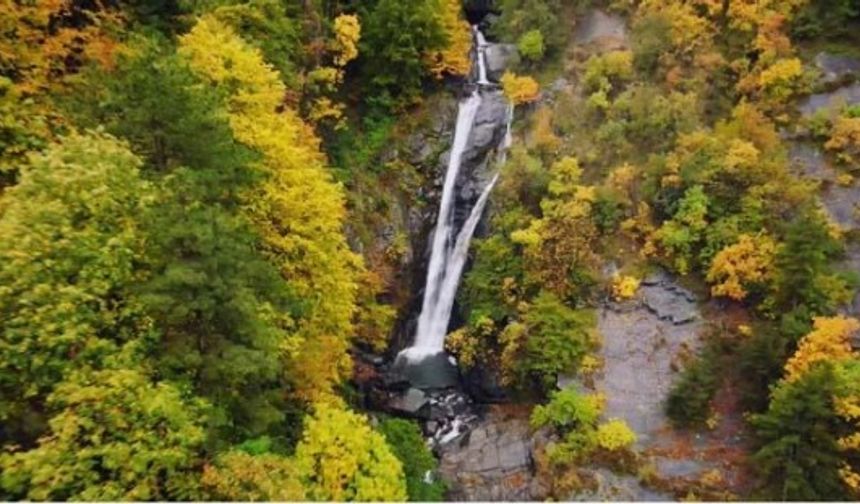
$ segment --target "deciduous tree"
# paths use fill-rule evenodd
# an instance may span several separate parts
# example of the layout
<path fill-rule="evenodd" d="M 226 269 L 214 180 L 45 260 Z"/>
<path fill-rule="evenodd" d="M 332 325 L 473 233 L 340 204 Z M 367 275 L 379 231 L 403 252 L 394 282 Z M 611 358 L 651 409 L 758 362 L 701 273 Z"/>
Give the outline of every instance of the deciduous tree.
<path fill-rule="evenodd" d="M 298 473 L 309 499 L 331 501 L 404 501 L 407 496 L 402 464 L 389 448 L 383 435 L 372 430 L 365 417 L 337 407 L 319 404 L 314 414 L 307 419 L 302 438 L 296 449 L 295 458 Z"/>

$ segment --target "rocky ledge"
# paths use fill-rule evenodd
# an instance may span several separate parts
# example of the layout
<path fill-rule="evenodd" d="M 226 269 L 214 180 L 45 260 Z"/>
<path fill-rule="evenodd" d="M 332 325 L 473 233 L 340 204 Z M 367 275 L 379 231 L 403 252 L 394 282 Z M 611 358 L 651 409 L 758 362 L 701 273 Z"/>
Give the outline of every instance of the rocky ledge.
<path fill-rule="evenodd" d="M 465 436 L 457 442 L 443 446 L 440 450 L 439 474 L 451 485 L 450 499 L 460 501 L 518 501 L 541 500 L 547 496 L 547 490 L 534 475 L 533 454 L 542 440 L 540 435 L 532 435 L 526 417 L 522 415 L 511 415 L 498 408 L 494 408 Z"/>

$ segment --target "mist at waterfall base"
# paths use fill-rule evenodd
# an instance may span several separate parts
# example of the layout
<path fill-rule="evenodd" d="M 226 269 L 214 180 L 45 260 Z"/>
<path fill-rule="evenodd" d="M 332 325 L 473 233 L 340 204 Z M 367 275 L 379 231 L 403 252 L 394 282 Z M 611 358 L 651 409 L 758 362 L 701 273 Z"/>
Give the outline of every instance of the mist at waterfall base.
<path fill-rule="evenodd" d="M 455 227 L 454 212 L 456 185 L 466 148 L 475 123 L 478 110 L 482 103 L 482 87 L 492 86 L 487 76 L 484 52 L 488 44 L 480 30 L 473 28 L 478 69 L 476 88 L 469 97 L 459 103 L 453 142 L 445 176 L 437 221 L 434 231 L 425 284 L 423 301 L 413 344 L 398 354 L 394 364 L 416 388 L 440 388 L 457 384 L 458 372 L 452 358 L 445 352 L 444 344 L 457 291 L 468 256 L 469 245 L 499 174 L 495 174 L 482 191 L 458 233 Z M 510 129 L 512 108 L 507 116 L 505 137 L 500 145 L 498 163 L 503 163 L 511 140 Z M 496 89 L 490 92 L 501 92 Z"/>

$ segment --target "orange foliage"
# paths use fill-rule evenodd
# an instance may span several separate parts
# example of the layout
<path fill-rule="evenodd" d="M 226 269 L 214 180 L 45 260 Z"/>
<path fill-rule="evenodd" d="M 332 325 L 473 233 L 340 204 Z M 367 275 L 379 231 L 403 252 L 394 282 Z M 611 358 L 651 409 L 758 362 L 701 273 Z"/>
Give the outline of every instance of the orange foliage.
<path fill-rule="evenodd" d="M 711 290 L 714 296 L 725 296 L 737 300 L 743 300 L 747 295 L 747 286 L 751 284 L 760 284 L 770 279 L 772 275 L 774 257 L 776 250 L 776 243 L 770 238 L 766 236 L 753 236 L 745 234 L 740 236 L 738 242 L 723 249 L 715 256 L 707 275 L 707 280 L 714 284 Z"/>
<path fill-rule="evenodd" d="M 0 73 L 14 76 L 17 85 L 24 93 L 37 93 L 50 85 L 61 81 L 63 76 L 90 60 L 111 68 L 119 46 L 110 31 L 121 22 L 120 14 L 102 2 L 97 0 L 92 9 L 82 9 L 73 5 L 72 0 L 41 0 L 34 2 L 23 2 L 15 0 L 0 0 Z"/>
<path fill-rule="evenodd" d="M 860 161 L 860 118 L 839 117 L 835 122 L 832 129 L 830 139 L 826 142 L 825 147 L 829 150 L 836 152 L 839 159 L 847 163 Z"/>
<path fill-rule="evenodd" d="M 469 54 L 472 43 L 471 31 L 469 25 L 462 17 L 462 6 L 460 0 L 441 0 L 440 4 L 441 10 L 438 15 L 440 23 L 447 40 L 446 48 L 427 54 L 428 63 L 431 71 L 437 78 L 441 78 L 444 74 L 459 75 L 465 75 L 470 71 L 471 63 Z"/>
<path fill-rule="evenodd" d="M 532 78 L 528 76 L 519 76 L 507 70 L 501 79 L 502 88 L 507 98 L 515 105 L 532 102 L 537 100 L 539 96 L 539 84 Z"/>

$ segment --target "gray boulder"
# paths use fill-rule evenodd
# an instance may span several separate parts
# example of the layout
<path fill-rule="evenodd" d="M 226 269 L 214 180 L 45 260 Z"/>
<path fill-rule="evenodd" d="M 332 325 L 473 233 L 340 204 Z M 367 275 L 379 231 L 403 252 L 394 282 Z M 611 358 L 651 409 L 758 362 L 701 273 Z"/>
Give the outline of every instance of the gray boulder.
<path fill-rule="evenodd" d="M 798 108 L 802 115 L 808 117 L 813 115 L 820 110 L 825 109 L 829 110 L 843 106 L 851 106 L 856 104 L 860 104 L 860 83 L 854 83 L 854 84 L 841 87 L 833 91 L 811 95 L 801 101 Z"/>
<path fill-rule="evenodd" d="M 826 84 L 830 84 L 838 82 L 852 75 L 860 75 L 860 58 L 850 56 L 821 52 L 815 56 L 815 65 L 822 73 L 822 82 Z"/>
<path fill-rule="evenodd" d="M 488 80 L 498 82 L 506 70 L 517 63 L 519 59 L 518 52 L 516 46 L 512 44 L 489 44 L 485 50 L 485 58 Z"/>
<path fill-rule="evenodd" d="M 508 102 L 501 92 L 484 92 L 482 102 L 476 113 L 475 122 L 463 154 L 463 160 L 467 163 L 472 163 L 485 157 L 487 153 L 497 145 L 504 133 L 508 110 Z M 461 172 L 468 172 L 468 170 L 461 170 Z"/>
<path fill-rule="evenodd" d="M 669 321 L 676 325 L 682 325 L 696 320 L 699 316 L 696 297 L 693 293 L 677 284 L 669 274 L 662 270 L 647 277 L 642 281 L 640 290 L 642 303 L 647 309 L 656 315 L 659 319 Z"/>
<path fill-rule="evenodd" d="M 389 401 L 388 408 L 393 412 L 411 416 L 421 416 L 420 412 L 423 408 L 426 410 L 425 406 L 429 404 L 430 398 L 422 390 L 415 388 L 409 388 L 404 392 L 396 396 Z"/>

